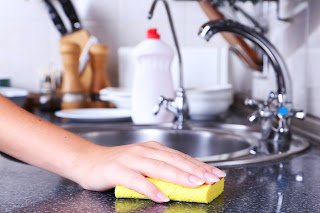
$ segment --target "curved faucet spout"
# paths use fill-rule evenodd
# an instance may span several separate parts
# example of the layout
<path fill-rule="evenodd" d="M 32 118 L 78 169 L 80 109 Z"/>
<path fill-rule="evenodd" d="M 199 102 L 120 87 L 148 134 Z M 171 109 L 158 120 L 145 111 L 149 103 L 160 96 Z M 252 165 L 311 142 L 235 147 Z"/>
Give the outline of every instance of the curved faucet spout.
<path fill-rule="evenodd" d="M 202 26 L 199 32 L 199 35 L 208 41 L 214 34 L 223 31 L 236 34 L 245 38 L 251 41 L 260 47 L 268 57 L 272 65 L 275 72 L 277 82 L 277 94 L 271 92 L 267 101 L 256 101 L 252 99 L 246 99 L 245 104 L 249 106 L 253 106 L 258 108 L 249 118 L 250 123 L 260 118 L 261 128 L 261 144 L 260 151 L 268 154 L 271 153 L 278 153 L 287 151 L 290 146 L 291 140 L 290 121 L 292 117 L 303 119 L 305 114 L 301 111 L 295 111 L 291 109 L 292 101 L 292 92 L 290 75 L 286 66 L 285 62 L 278 51 L 264 35 L 252 29 L 232 20 L 218 20 L 214 21 L 210 21 Z M 276 99 L 276 105 L 272 104 Z"/>
<path fill-rule="evenodd" d="M 172 100 L 167 99 L 164 97 L 160 97 L 159 101 L 158 106 L 155 107 L 155 109 L 154 113 L 157 114 L 160 109 L 160 106 L 163 104 L 167 107 L 165 108 L 175 114 L 176 118 L 176 120 L 173 126 L 174 129 L 188 129 L 189 127 L 186 121 L 186 119 L 188 115 L 188 108 L 187 99 L 183 85 L 183 67 L 181 55 L 177 37 L 175 31 L 168 3 L 166 0 L 162 0 L 163 4 L 164 3 L 168 18 L 176 49 L 178 57 L 179 67 L 179 82 L 178 89 L 176 92 L 176 97 Z M 148 18 L 151 19 L 153 15 L 155 8 L 156 5 L 159 0 L 154 0 L 152 4 L 151 8 L 148 14 Z"/>
<path fill-rule="evenodd" d="M 172 33 L 173 38 L 177 53 L 179 66 L 179 83 L 178 83 L 180 88 L 183 88 L 183 66 L 181 54 L 179 45 L 175 30 L 171 14 L 169 6 L 167 1 L 165 0 L 161 0 L 164 4 L 167 14 L 171 31 Z M 148 14 L 148 19 L 151 19 L 153 16 L 154 11 L 158 1 L 160 0 L 154 0 L 151 6 L 150 10 Z"/>
<path fill-rule="evenodd" d="M 257 32 L 253 29 L 231 20 L 216 20 L 214 21 L 210 21 L 205 24 L 200 28 L 199 35 L 208 41 L 209 41 L 211 37 L 215 34 L 219 32 L 224 32 L 222 31 L 233 33 L 243 37 L 251 41 L 260 47 L 266 54 L 270 60 L 276 75 L 277 83 L 277 93 L 283 97 L 278 101 L 285 101 L 281 104 L 287 104 L 291 105 L 292 101 L 292 94 L 291 81 L 289 73 L 287 68 L 285 62 L 277 50 L 263 34 Z"/>

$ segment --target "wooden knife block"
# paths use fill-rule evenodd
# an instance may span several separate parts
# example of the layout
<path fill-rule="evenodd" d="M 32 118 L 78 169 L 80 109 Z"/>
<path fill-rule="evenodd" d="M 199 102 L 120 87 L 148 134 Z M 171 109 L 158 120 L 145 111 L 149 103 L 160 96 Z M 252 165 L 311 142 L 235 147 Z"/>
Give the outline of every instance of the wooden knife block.
<path fill-rule="evenodd" d="M 90 35 L 88 31 L 86 30 L 79 30 L 77 31 L 62 37 L 60 40 L 60 46 L 65 43 L 69 43 L 71 42 L 77 44 L 80 48 L 80 53 L 82 52 L 84 48 L 90 37 Z M 83 72 L 80 76 L 80 81 L 82 85 L 85 96 L 88 97 L 92 78 L 92 69 L 90 63 L 90 61 L 89 60 Z"/>
<path fill-rule="evenodd" d="M 90 59 L 89 60 L 84 70 L 80 75 L 80 79 L 85 97 L 85 107 L 95 107 L 99 108 L 106 107 L 114 107 L 111 103 L 99 101 L 91 101 L 90 97 L 93 93 L 98 94 L 97 88 L 101 89 L 107 86 L 110 86 L 110 83 L 105 72 L 107 67 L 107 59 L 109 52 L 108 48 L 101 44 L 97 44 L 92 53 L 91 54 L 89 50 L 90 58 L 94 57 L 94 60 Z M 60 40 L 60 46 L 68 43 L 72 43 L 77 44 L 80 48 L 80 52 L 82 52 L 84 48 L 90 37 L 89 31 L 84 30 L 80 30 L 62 37 Z M 97 72 L 98 76 L 94 77 Z M 97 68 L 97 71 L 92 70 Z M 105 83 L 101 82 L 105 81 Z M 97 84 L 97 86 L 93 85 Z M 98 64 L 103 63 L 100 65 Z"/>

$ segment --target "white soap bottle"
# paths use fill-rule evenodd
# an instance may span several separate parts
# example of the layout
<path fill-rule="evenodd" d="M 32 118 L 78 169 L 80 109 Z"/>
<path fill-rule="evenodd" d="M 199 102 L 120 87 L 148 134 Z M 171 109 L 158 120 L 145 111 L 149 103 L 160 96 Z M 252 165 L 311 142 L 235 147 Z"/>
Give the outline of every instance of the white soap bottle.
<path fill-rule="evenodd" d="M 134 54 L 137 60 L 138 67 L 137 68 L 134 77 L 134 81 L 132 95 L 132 119 L 135 124 L 152 124 L 170 122 L 174 121 L 174 115 L 162 106 L 162 108 L 157 115 L 154 115 L 154 109 L 158 102 L 160 96 L 170 99 L 174 98 L 175 94 L 174 89 L 171 70 L 171 64 L 173 57 L 173 52 L 171 48 L 161 40 L 159 35 L 156 29 L 152 28 L 147 31 L 147 38 L 136 46 L 134 50 Z"/>

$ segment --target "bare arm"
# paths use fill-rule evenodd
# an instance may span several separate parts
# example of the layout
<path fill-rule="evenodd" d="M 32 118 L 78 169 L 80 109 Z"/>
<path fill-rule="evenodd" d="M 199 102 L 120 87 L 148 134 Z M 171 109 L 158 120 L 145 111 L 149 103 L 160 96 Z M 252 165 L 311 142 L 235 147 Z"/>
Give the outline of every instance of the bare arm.
<path fill-rule="evenodd" d="M 93 149 L 97 146 L 86 140 L 59 127 L 37 117 L 19 107 L 0 95 L 0 150 L 16 158 L 46 170 L 56 173 L 69 179 L 74 180 L 69 171 L 78 165 L 84 150 L 90 151 L 91 147 Z"/>
<path fill-rule="evenodd" d="M 139 144 L 113 147 L 105 147 L 97 145 L 55 125 L 43 120 L 24 110 L 14 104 L 4 97 L 0 95 L 0 150 L 14 157 L 30 164 L 54 173 L 69 179 L 79 184 L 86 189 L 100 191 L 107 190 L 118 184 L 123 185 L 145 195 L 156 202 L 163 202 L 169 200 L 155 186 L 143 177 L 147 176 L 190 187 L 197 187 L 205 182 L 210 183 L 216 182 L 219 177 L 226 176 L 222 171 L 214 167 L 208 165 L 182 153 L 164 146 L 156 142 L 148 142 Z"/>

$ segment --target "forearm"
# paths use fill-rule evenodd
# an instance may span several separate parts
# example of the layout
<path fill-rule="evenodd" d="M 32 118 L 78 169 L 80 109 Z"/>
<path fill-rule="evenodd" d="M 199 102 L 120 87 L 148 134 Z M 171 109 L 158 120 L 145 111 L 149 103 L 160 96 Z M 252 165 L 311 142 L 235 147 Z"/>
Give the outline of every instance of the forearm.
<path fill-rule="evenodd" d="M 197 160 L 185 154 L 162 145 L 154 141 L 114 147 L 105 147 L 97 145 L 59 127 L 43 120 L 20 108 L 2 96 L 0 94 L 0 151 L 4 152 L 16 158 L 33 165 L 57 174 L 76 182 L 86 189 L 100 191 L 107 190 L 119 184 L 143 194 L 157 202 L 165 202 L 169 200 L 157 187 L 145 178 L 145 176 L 170 182 L 188 187 L 197 187 L 205 183 L 211 184 L 220 180 L 218 177 L 224 177 L 225 173 L 218 169 Z"/>
<path fill-rule="evenodd" d="M 0 95 L 0 150 L 18 159 L 38 167 L 60 175 L 75 181 L 78 176 L 79 169 L 79 164 L 82 164 L 85 159 L 84 157 L 99 150 L 96 145 L 78 136 L 59 127 L 41 119 L 20 108 L 5 98 Z"/>

